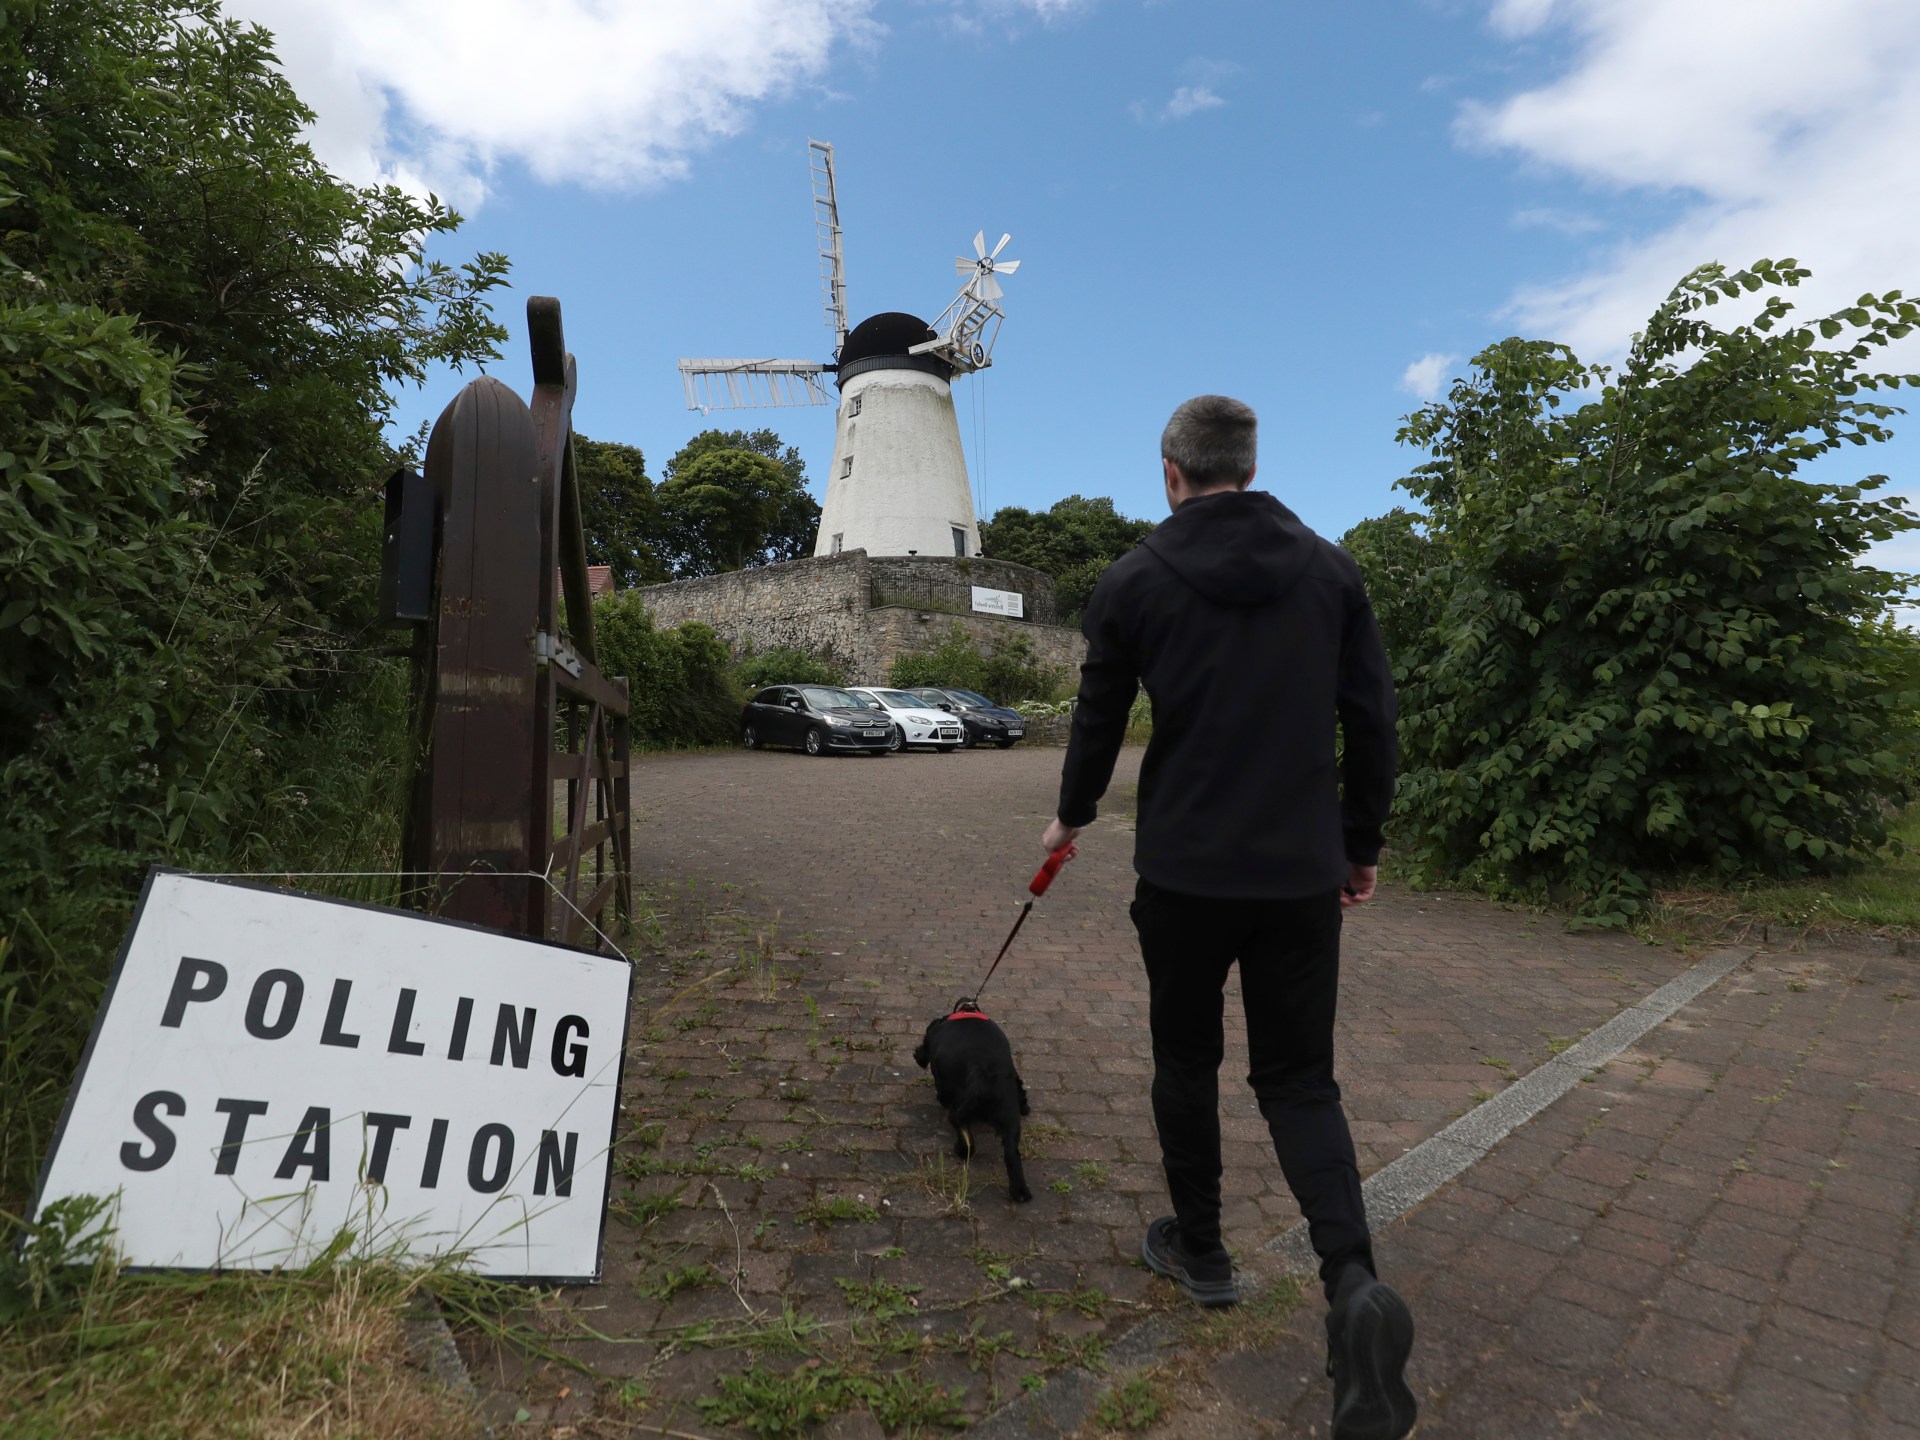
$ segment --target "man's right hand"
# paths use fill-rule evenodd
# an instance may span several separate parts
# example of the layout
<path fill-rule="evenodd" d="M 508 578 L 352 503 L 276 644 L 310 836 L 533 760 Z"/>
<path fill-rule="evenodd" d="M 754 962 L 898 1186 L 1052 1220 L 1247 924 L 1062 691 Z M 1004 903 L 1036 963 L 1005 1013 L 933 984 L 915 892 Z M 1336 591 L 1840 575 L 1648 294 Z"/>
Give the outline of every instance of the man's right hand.
<path fill-rule="evenodd" d="M 1373 897 L 1377 885 L 1378 869 L 1377 865 L 1350 864 L 1349 877 L 1340 894 L 1341 908 L 1349 908 L 1367 901 Z"/>

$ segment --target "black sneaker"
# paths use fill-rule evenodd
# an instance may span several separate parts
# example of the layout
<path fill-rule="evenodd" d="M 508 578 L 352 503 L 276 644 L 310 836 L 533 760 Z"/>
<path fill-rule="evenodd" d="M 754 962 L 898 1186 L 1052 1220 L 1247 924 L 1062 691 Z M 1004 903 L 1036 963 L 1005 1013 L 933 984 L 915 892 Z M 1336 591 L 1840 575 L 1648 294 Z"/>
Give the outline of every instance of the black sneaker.
<path fill-rule="evenodd" d="M 1333 1380 L 1334 1400 L 1331 1440 L 1399 1440 L 1411 1430 L 1417 1417 L 1417 1403 L 1403 1375 L 1413 1341 L 1413 1318 L 1402 1296 L 1357 1265 L 1343 1275 L 1326 1319 L 1329 1348 L 1328 1371 Z"/>
<path fill-rule="evenodd" d="M 1151 1223 L 1143 1238 L 1141 1254 L 1145 1262 L 1154 1272 L 1177 1282 L 1189 1297 L 1203 1307 L 1216 1308 L 1235 1305 L 1239 1298 L 1230 1258 L 1224 1247 L 1196 1256 L 1184 1248 L 1176 1219 L 1164 1217 Z"/>

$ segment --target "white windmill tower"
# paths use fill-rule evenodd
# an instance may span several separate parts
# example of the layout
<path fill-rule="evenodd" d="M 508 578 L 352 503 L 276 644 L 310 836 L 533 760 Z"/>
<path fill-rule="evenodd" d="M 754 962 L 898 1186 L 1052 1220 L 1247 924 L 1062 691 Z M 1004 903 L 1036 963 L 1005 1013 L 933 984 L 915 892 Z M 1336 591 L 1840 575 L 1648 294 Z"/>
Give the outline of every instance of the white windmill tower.
<path fill-rule="evenodd" d="M 954 377 L 987 368 L 1004 314 L 997 304 L 1003 292 L 995 277 L 1015 272 L 1020 261 L 998 259 L 1010 239 L 1005 234 L 990 253 L 983 232 L 974 236 L 975 257 L 955 259 L 964 286 L 932 324 L 906 312 L 879 312 L 848 330 L 841 229 L 837 209 L 833 146 L 809 140 L 814 205 L 827 324 L 836 337 L 832 362 L 773 359 L 682 359 L 679 364 L 690 409 L 832 404 L 824 377 L 834 376 L 839 392 L 835 447 L 815 555 L 824 556 L 858 548 L 874 555 L 978 555 L 981 546 L 950 382 Z"/>

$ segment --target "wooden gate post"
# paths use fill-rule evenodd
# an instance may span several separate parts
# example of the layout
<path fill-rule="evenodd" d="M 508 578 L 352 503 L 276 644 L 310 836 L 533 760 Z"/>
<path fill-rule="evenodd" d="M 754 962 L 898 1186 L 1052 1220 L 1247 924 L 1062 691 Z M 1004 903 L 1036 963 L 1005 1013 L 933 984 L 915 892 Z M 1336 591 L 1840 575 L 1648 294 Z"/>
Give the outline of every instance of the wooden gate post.
<path fill-rule="evenodd" d="M 527 308 L 536 382 L 532 410 L 499 381 L 483 376 L 469 383 L 442 414 L 430 437 L 425 469 L 438 506 L 437 577 L 415 721 L 419 753 L 408 813 L 405 864 L 439 914 L 521 933 L 578 944 L 612 912 L 627 917 L 631 874 L 628 690 L 598 671 L 571 427 L 576 364 L 565 351 L 558 301 L 534 296 Z M 566 625 L 559 620 L 563 579 Z"/>

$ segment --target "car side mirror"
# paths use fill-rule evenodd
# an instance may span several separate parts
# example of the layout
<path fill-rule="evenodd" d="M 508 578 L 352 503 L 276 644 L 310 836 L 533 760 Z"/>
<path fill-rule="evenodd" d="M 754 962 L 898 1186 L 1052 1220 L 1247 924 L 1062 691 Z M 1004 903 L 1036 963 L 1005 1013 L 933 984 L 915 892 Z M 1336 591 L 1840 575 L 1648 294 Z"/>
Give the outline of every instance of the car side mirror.
<path fill-rule="evenodd" d="M 802 710 L 803 706 L 801 701 L 795 699 L 787 702 L 789 707 L 796 711 Z"/>

